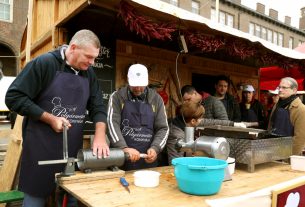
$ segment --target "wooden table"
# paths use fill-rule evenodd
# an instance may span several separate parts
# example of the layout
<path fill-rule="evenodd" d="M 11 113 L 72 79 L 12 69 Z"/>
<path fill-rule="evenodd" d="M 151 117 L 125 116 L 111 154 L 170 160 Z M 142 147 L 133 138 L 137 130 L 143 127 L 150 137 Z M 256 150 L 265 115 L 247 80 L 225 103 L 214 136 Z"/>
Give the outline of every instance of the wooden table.
<path fill-rule="evenodd" d="M 172 167 L 165 167 L 155 168 L 154 170 L 161 172 L 160 181 L 160 185 L 155 188 L 144 188 L 138 187 L 133 184 L 133 180 L 132 172 L 126 172 L 125 178 L 130 184 L 130 194 L 120 185 L 118 177 L 109 179 L 86 182 L 63 184 L 61 185 L 64 189 L 72 194 L 86 206 L 99 207 L 101 206 L 106 207 L 121 207 L 125 206 L 146 207 L 163 207 L 168 206 L 183 207 L 187 206 L 196 207 L 201 206 L 206 207 L 205 199 L 211 199 L 235 196 L 251 192 L 299 177 L 303 176 L 304 172 L 291 170 L 290 165 L 282 163 L 266 163 L 264 164 L 258 165 L 254 173 L 248 173 L 245 166 L 240 166 L 244 168 L 236 169 L 231 181 L 224 182 L 218 194 L 210 196 L 195 196 L 186 194 L 180 191 L 177 186 Z"/>

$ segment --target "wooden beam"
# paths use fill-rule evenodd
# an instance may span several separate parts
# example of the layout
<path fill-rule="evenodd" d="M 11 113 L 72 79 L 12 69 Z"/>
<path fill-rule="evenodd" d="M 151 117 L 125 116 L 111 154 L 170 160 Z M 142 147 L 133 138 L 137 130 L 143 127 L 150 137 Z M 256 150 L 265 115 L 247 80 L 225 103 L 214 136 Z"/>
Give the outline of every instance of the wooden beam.
<path fill-rule="evenodd" d="M 10 135 L 11 140 L 10 140 L 6 154 L 3 165 L 0 172 L 0 192 L 13 190 L 12 189 L 14 181 L 17 171 L 21 155 L 22 147 L 22 125 L 23 117 L 19 115 L 18 115 L 13 129 L 11 134 Z"/>
<path fill-rule="evenodd" d="M 66 13 L 65 16 L 62 17 L 57 19 L 57 20 L 54 24 L 54 26 L 60 27 L 61 26 L 73 17 L 80 12 L 86 7 L 90 4 L 90 1 L 82 0 L 84 1 L 79 1 L 79 3 L 74 7 L 72 8 L 74 9 L 68 10 L 70 11 Z"/>
<path fill-rule="evenodd" d="M 32 28 L 33 12 L 33 0 L 29 0 L 28 14 L 27 23 L 27 33 L 26 50 L 26 63 L 30 61 L 31 57 L 31 48 L 32 32 Z"/>

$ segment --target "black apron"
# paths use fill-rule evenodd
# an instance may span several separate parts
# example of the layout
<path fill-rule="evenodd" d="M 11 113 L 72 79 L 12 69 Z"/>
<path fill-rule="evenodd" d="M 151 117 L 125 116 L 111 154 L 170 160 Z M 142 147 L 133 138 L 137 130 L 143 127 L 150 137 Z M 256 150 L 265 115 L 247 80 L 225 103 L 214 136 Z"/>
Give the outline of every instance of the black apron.
<path fill-rule="evenodd" d="M 24 131 L 23 150 L 20 173 L 19 189 L 24 192 L 34 196 L 43 197 L 49 196 L 56 187 L 55 178 L 55 173 L 63 172 L 65 164 L 42 165 L 38 165 L 38 161 L 63 159 L 63 133 L 57 133 L 46 123 L 26 117 L 23 123 L 26 127 Z M 68 131 L 68 151 L 69 157 L 76 157 L 78 151 L 82 146 L 82 132 L 87 103 L 89 96 L 89 83 L 88 78 L 69 73 L 63 72 L 64 64 L 62 64 L 61 71 L 57 71 L 53 80 L 50 84 L 34 102 L 47 112 L 59 117 L 64 117 L 68 119 L 72 126 Z"/>
<path fill-rule="evenodd" d="M 121 131 L 124 138 L 128 146 L 128 147 L 136 149 L 141 153 L 147 153 L 147 151 L 150 147 L 153 140 L 154 133 L 153 129 L 154 121 L 154 114 L 152 108 L 150 104 L 138 101 L 134 102 L 126 100 L 123 107 L 121 115 Z M 123 167 L 124 170 L 132 170 L 148 168 L 157 166 L 157 161 L 150 163 L 146 163 L 144 159 L 142 158 L 136 162 L 126 161 Z"/>
<path fill-rule="evenodd" d="M 294 134 L 294 128 L 290 120 L 290 115 L 288 109 L 287 109 L 279 107 L 275 110 L 273 117 L 272 124 L 272 132 L 277 135 L 286 136 L 293 136 Z"/>
<path fill-rule="evenodd" d="M 250 109 L 246 109 L 245 105 L 243 108 L 242 106 L 241 113 L 241 121 L 250 122 L 258 122 L 258 117 L 253 108 L 250 107 Z"/>

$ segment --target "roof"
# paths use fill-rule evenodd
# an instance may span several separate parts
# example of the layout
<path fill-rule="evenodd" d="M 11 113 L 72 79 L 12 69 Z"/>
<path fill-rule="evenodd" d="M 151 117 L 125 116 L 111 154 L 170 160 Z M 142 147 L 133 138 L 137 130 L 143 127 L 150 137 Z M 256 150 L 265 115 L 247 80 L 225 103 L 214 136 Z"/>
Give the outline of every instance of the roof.
<path fill-rule="evenodd" d="M 188 11 L 177 7 L 162 1 L 158 0 L 150 1 L 152 0 L 132 0 L 132 1 L 144 6 L 167 14 L 172 15 L 180 19 L 187 20 L 203 24 L 207 26 L 211 29 L 217 32 L 225 33 L 233 36 L 242 38 L 250 41 L 254 43 L 259 43 L 265 48 L 273 51 L 274 52 L 289 58 L 301 60 L 305 59 L 305 54 L 286 48 L 281 47 L 262 39 L 241 31 L 212 21 L 197 14 L 192 13 Z"/>

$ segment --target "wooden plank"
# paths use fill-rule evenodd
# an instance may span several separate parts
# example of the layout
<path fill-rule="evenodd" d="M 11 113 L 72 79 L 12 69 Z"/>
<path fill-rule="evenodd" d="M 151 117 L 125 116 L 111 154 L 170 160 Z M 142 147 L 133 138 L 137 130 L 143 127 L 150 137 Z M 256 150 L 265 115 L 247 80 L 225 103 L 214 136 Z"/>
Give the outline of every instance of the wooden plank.
<path fill-rule="evenodd" d="M 0 172 L 0 192 L 13 190 L 12 189 L 12 188 L 17 170 L 19 163 L 20 158 L 22 149 L 22 123 L 23 117 L 19 115 L 18 115 L 16 119 L 15 125 L 10 136 L 11 140 L 10 140 L 3 165 Z"/>
<path fill-rule="evenodd" d="M 116 178 L 112 179 L 100 180 L 87 182 L 66 184 L 60 185 L 66 190 L 74 195 L 78 199 L 87 206 L 96 207 L 102 206 L 105 207 L 117 207 L 130 206 L 139 207 L 148 206 L 152 207 L 169 206 L 173 206 L 182 207 L 186 206 L 191 207 L 196 207 L 200 206 L 205 207 L 209 206 L 205 202 L 206 199 L 213 199 L 227 197 L 236 196 L 251 192 L 299 177 L 303 176 L 304 172 L 291 170 L 290 165 L 281 163 L 265 163 L 257 166 L 255 173 L 248 173 L 245 165 L 238 166 L 232 177 L 232 180 L 224 182 L 220 190 L 216 195 L 208 196 L 195 196 L 183 193 L 178 188 L 172 167 L 163 167 L 153 169 L 161 172 L 159 187 L 151 188 L 143 188 L 135 186 L 132 172 L 126 172 L 125 178 L 129 182 L 130 194 L 122 187 Z"/>
<path fill-rule="evenodd" d="M 106 179 L 115 178 L 121 177 L 125 175 L 125 171 L 121 170 L 115 171 L 106 170 L 102 171 L 98 171 L 90 173 L 85 173 L 78 171 L 75 172 L 75 175 L 66 177 L 61 177 L 57 179 L 58 183 L 61 184 L 78 183 L 85 182 L 102 180 Z"/>
<path fill-rule="evenodd" d="M 0 152 L 4 152 L 7 151 L 8 145 L 9 144 L 0 144 Z"/>
<path fill-rule="evenodd" d="M 0 161 L 4 160 L 6 153 L 7 152 L 0 152 Z"/>

